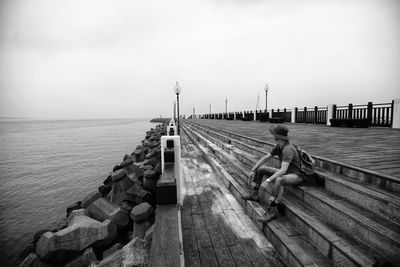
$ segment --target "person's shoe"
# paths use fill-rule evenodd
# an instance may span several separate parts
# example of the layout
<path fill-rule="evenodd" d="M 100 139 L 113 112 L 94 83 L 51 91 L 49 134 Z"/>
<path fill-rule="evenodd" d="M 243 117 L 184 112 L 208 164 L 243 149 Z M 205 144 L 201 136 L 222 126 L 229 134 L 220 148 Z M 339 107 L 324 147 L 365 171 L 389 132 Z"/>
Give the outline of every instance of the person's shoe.
<path fill-rule="evenodd" d="M 245 195 L 241 197 L 242 199 L 248 201 L 246 200 L 250 200 L 258 202 L 260 201 L 259 192 L 259 190 L 257 190 L 253 189 L 253 191 L 252 189 L 249 195 Z"/>
<path fill-rule="evenodd" d="M 261 216 L 259 216 L 256 220 L 259 222 L 263 223 L 267 223 L 277 218 L 278 216 L 278 211 L 276 206 L 272 207 L 268 207 L 267 211 Z"/>

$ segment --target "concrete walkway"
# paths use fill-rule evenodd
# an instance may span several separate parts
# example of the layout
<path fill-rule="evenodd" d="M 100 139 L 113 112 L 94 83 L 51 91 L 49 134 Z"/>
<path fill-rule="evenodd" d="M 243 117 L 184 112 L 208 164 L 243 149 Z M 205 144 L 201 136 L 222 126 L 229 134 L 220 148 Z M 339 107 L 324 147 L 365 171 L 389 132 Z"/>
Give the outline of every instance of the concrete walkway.
<path fill-rule="evenodd" d="M 284 123 L 289 129 L 289 135 L 295 144 L 302 147 L 312 154 L 343 163 L 392 176 L 400 178 L 400 130 L 398 129 L 373 127 L 369 128 L 340 128 L 323 125 L 296 123 Z M 268 128 L 275 124 L 255 122 L 199 119 L 201 120 L 192 120 L 201 125 L 208 126 L 268 142 L 275 143 L 273 136 L 269 133 Z"/>
<path fill-rule="evenodd" d="M 186 136 L 182 134 L 182 155 L 181 159 L 185 184 L 183 189 L 184 201 L 181 212 L 182 220 L 183 244 L 186 266 L 282 266 L 279 260 L 274 248 L 264 235 L 247 215 L 241 206 L 230 192 L 215 175 L 213 170 L 203 159 L 198 149 L 190 142 Z"/>

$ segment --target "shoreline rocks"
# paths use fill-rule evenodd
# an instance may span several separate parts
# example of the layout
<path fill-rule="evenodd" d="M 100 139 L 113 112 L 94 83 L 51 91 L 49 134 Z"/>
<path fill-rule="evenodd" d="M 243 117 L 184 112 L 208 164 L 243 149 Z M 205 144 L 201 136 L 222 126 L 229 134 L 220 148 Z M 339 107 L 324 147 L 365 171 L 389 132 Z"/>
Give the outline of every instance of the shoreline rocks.
<path fill-rule="evenodd" d="M 156 199 L 155 191 L 157 182 L 161 174 L 161 136 L 166 134 L 166 123 L 146 132 L 145 139 L 133 149 L 132 154 L 125 154 L 120 164 L 113 167 L 97 191 L 90 192 L 83 200 L 78 201 L 67 207 L 67 224 L 52 230 L 40 230 L 35 235 L 34 240 L 30 246 L 34 247 L 36 253 L 30 253 L 20 265 L 24 267 L 43 266 L 131 266 L 144 265 L 148 259 Z"/>

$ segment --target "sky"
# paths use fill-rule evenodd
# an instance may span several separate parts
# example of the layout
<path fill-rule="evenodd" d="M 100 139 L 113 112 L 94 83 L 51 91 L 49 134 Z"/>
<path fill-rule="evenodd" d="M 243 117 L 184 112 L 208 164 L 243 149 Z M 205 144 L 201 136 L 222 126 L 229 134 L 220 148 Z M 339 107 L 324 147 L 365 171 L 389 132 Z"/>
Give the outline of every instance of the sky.
<path fill-rule="evenodd" d="M 196 114 L 208 113 L 210 104 L 213 112 L 225 112 L 225 99 L 228 99 L 228 111 L 253 110 L 257 107 L 265 109 L 265 86 L 268 82 L 268 108 L 282 108 L 324 106 L 331 104 L 344 105 L 348 104 L 386 103 L 400 97 L 400 0 L 194 0 L 144 1 L 108 0 L 0 0 L 0 116 L 54 119 L 62 119 L 172 117 L 175 98 L 174 87 L 177 80 L 181 88 L 179 113 L 189 115 L 195 110 Z"/>

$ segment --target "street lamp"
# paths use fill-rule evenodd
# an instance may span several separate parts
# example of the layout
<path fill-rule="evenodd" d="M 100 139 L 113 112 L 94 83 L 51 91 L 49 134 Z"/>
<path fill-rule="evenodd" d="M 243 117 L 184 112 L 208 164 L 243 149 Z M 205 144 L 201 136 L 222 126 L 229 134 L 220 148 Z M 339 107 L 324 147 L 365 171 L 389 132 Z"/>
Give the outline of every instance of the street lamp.
<path fill-rule="evenodd" d="M 174 90 L 177 96 L 177 109 L 178 125 L 178 135 L 180 135 L 180 123 L 179 118 L 180 120 L 179 115 L 180 117 L 179 112 L 179 94 L 181 93 L 181 89 L 177 81 L 174 89 Z"/>
<path fill-rule="evenodd" d="M 225 101 L 226 107 L 226 119 L 228 117 L 227 106 L 228 100 L 226 97 Z"/>
<path fill-rule="evenodd" d="M 264 89 L 266 93 L 266 99 L 265 112 L 267 115 L 267 94 L 269 90 L 269 87 L 267 82 Z"/>
<path fill-rule="evenodd" d="M 174 106 L 173 111 L 173 118 L 175 124 L 176 118 L 176 100 L 174 100 L 173 105 Z"/>

